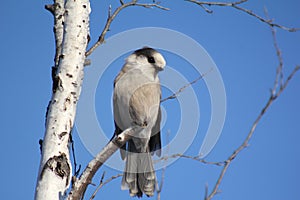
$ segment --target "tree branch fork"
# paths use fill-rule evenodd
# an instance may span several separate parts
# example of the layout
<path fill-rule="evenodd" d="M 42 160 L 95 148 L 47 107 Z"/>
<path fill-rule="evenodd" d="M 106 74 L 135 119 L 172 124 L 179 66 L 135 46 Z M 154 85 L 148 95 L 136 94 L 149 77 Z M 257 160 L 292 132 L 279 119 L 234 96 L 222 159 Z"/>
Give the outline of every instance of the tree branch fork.
<path fill-rule="evenodd" d="M 95 174 L 98 170 L 115 152 L 129 140 L 134 133 L 139 131 L 143 127 L 138 126 L 134 126 L 127 129 L 117 136 L 114 137 L 96 156 L 93 160 L 89 162 L 89 163 L 78 179 L 75 176 L 74 181 L 72 185 L 72 188 L 67 199 L 70 200 L 81 199 L 83 196 L 89 184 L 92 183 L 92 179 Z"/>

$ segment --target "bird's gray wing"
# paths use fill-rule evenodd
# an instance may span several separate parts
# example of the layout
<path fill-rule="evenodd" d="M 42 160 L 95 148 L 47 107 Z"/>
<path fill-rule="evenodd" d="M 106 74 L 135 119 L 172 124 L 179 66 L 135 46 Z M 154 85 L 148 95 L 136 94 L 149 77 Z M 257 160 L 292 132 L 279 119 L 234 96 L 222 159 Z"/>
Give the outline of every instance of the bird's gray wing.
<path fill-rule="evenodd" d="M 115 131 L 113 136 L 111 140 L 115 137 L 123 132 L 123 131 L 120 127 L 116 121 L 116 119 L 120 120 L 120 115 L 117 104 L 117 99 L 114 93 L 113 98 L 113 109 L 114 117 Z M 120 152 L 122 160 L 124 160 L 126 156 L 127 143 L 126 143 L 121 147 L 120 148 Z M 114 87 L 115 89 L 116 82 L 123 76 L 124 72 L 122 69 L 117 76 L 114 81 Z"/>
<path fill-rule="evenodd" d="M 156 122 L 152 130 L 151 138 L 150 139 L 149 144 L 149 148 L 152 155 L 155 153 L 157 156 L 161 156 L 161 139 L 160 132 L 161 114 L 161 110 L 159 107 L 159 110 Z"/>
<path fill-rule="evenodd" d="M 129 111 L 132 122 L 137 125 L 154 127 L 158 116 L 159 111 L 160 99 L 161 92 L 159 83 L 155 83 L 151 82 L 147 83 L 147 82 L 135 90 L 130 99 L 129 106 Z"/>

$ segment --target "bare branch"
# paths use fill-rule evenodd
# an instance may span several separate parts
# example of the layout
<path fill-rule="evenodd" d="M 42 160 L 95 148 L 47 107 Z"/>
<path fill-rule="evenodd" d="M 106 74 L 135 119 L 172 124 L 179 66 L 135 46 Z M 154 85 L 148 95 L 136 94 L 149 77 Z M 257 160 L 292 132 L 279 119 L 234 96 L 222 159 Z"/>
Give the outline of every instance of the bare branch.
<path fill-rule="evenodd" d="M 160 185 L 157 190 L 157 200 L 160 200 L 161 198 L 161 194 L 165 178 L 165 174 L 167 166 L 168 159 L 164 159 L 163 162 L 164 162 L 161 176 L 161 180 Z M 170 147 L 169 140 L 170 135 L 170 131 L 169 129 L 167 133 L 167 137 L 166 141 L 167 145 L 166 156 L 168 156 Z"/>
<path fill-rule="evenodd" d="M 283 72 L 282 74 L 283 66 L 283 62 L 279 48 L 276 40 L 274 27 L 272 25 L 271 28 L 272 33 L 273 37 L 273 40 L 276 51 L 277 57 L 278 55 L 279 64 L 276 70 L 276 76 L 274 85 L 269 98 L 265 105 L 255 120 L 247 136 L 243 142 L 228 158 L 225 162 L 225 164 L 222 169 L 218 179 L 212 191 L 208 197 L 207 196 L 206 200 L 211 200 L 218 192 L 219 187 L 228 168 L 233 160 L 241 151 L 247 147 L 252 136 L 257 126 L 261 119 L 272 104 L 281 94 L 285 89 L 287 86 L 289 82 L 294 76 L 299 69 L 300 71 L 300 66 L 296 66 L 292 72 L 290 74 L 284 82 L 283 80 Z M 278 79 L 282 79 L 283 83 L 278 86 Z"/>
<path fill-rule="evenodd" d="M 165 160 L 177 158 L 177 157 L 190 159 L 195 161 L 200 162 L 204 164 L 215 165 L 220 166 L 224 166 L 225 161 L 217 162 L 213 162 L 207 161 L 203 159 L 202 159 L 198 156 L 190 156 L 178 153 L 176 154 L 175 154 L 168 156 L 169 155 L 165 156 L 164 156 L 156 160 L 154 160 L 154 163 L 157 163 Z"/>
<path fill-rule="evenodd" d="M 165 164 L 164 165 L 164 166 L 162 170 L 161 180 L 160 185 L 157 190 L 157 200 L 160 200 L 161 198 L 161 194 L 165 178 L 165 173 L 167 165 Z M 167 160 L 165 160 L 165 162 L 166 164 L 167 162 Z"/>
<path fill-rule="evenodd" d="M 278 59 L 278 66 L 276 72 L 276 76 L 274 84 L 272 91 L 271 91 L 273 96 L 275 95 L 278 88 L 279 83 L 280 85 L 279 89 L 280 88 L 282 88 L 283 84 L 283 60 L 281 51 L 278 45 L 277 39 L 276 36 L 276 32 L 274 28 L 271 28 L 272 35 L 274 48 L 275 48 L 277 57 Z M 267 9 L 265 7 L 265 14 L 267 18 L 269 18 Z"/>
<path fill-rule="evenodd" d="M 105 171 L 104 171 L 100 180 L 100 184 L 99 185 L 94 192 L 90 198 L 90 200 L 94 199 L 97 193 L 103 185 L 103 180 L 105 175 Z"/>
<path fill-rule="evenodd" d="M 178 97 L 180 93 L 184 91 L 185 89 L 194 84 L 200 80 L 205 76 L 212 71 L 213 71 L 213 68 L 210 69 L 210 70 L 203 74 L 198 77 L 192 81 L 182 87 L 174 93 L 168 97 L 165 98 L 160 101 L 161 103 L 170 99 L 173 99 Z"/>
<path fill-rule="evenodd" d="M 218 192 L 219 187 L 228 168 L 232 161 L 241 151 L 247 147 L 250 140 L 258 124 L 263 116 L 277 97 L 279 97 L 282 91 L 284 90 L 288 83 L 299 69 L 300 69 L 300 66 L 296 66 L 293 71 L 289 76 L 286 81 L 283 87 L 277 92 L 275 96 L 271 95 L 268 100 L 267 102 L 254 122 L 246 138 L 242 144 L 242 145 L 237 148 L 233 153 L 225 162 L 225 164 L 214 187 L 212 191 L 208 197 L 207 196 L 206 200 L 209 200 L 213 198 Z"/>
<path fill-rule="evenodd" d="M 73 159 L 74 171 L 74 176 L 77 177 L 80 171 L 81 167 L 81 166 L 80 164 L 77 170 L 77 166 L 76 157 L 74 143 L 73 139 L 72 134 L 70 134 L 70 138 L 71 150 Z"/>
<path fill-rule="evenodd" d="M 205 192 L 204 199 L 207 199 L 208 191 L 208 184 L 205 184 Z"/>
<path fill-rule="evenodd" d="M 133 6 L 138 6 L 148 8 L 158 8 L 164 10 L 168 10 L 170 9 L 159 5 L 159 3 L 153 3 L 149 4 L 145 3 L 137 3 L 137 0 L 132 0 L 131 2 L 125 3 L 121 0 L 120 0 L 120 4 L 121 4 L 112 14 L 111 9 L 111 7 L 109 7 L 109 12 L 106 24 L 100 36 L 99 37 L 97 42 L 86 52 L 86 56 L 88 56 L 99 46 L 104 43 L 105 39 L 105 37 L 110 28 L 111 24 L 113 21 L 122 10 L 128 7 Z"/>
<path fill-rule="evenodd" d="M 123 176 L 123 174 L 121 173 L 116 175 L 115 175 L 109 178 L 105 181 L 103 182 L 102 187 L 113 180 Z"/>
<path fill-rule="evenodd" d="M 264 18 L 256 14 L 252 11 L 244 8 L 238 5 L 246 2 L 249 0 L 242 0 L 235 2 L 211 2 L 192 0 L 184 0 L 186 1 L 197 4 L 198 5 L 202 8 L 208 13 L 212 13 L 213 11 L 206 8 L 205 5 L 208 6 L 216 6 L 231 7 L 241 11 L 252 16 L 256 18 L 262 22 L 265 23 L 271 27 L 277 27 L 284 30 L 291 32 L 295 32 L 299 30 L 300 30 L 300 28 L 291 28 L 281 25 L 274 23 L 270 20 Z"/>
<path fill-rule="evenodd" d="M 135 126 L 127 129 L 120 134 L 116 137 L 111 140 L 96 156 L 93 160 L 91 160 L 81 175 L 79 179 L 75 180 L 72 188 L 69 194 L 67 199 L 70 200 L 80 199 L 84 194 L 88 185 L 92 182 L 92 179 L 95 174 L 98 170 L 106 161 L 109 158 L 128 140 L 130 139 L 132 134 L 140 130 L 141 127 L 137 126 Z"/>
<path fill-rule="evenodd" d="M 136 3 L 135 6 L 139 6 L 147 8 L 152 8 L 154 7 L 167 11 L 171 10 L 169 8 L 165 7 L 159 5 L 159 2 L 155 3 L 149 4 L 144 4 Z"/>
<path fill-rule="evenodd" d="M 123 174 L 120 174 L 122 173 L 112 176 L 105 181 L 103 181 L 105 172 L 104 172 L 101 178 L 101 180 L 99 186 L 98 186 L 90 199 L 91 200 L 95 197 L 97 193 L 103 186 L 107 184 L 113 180 L 123 176 Z"/>

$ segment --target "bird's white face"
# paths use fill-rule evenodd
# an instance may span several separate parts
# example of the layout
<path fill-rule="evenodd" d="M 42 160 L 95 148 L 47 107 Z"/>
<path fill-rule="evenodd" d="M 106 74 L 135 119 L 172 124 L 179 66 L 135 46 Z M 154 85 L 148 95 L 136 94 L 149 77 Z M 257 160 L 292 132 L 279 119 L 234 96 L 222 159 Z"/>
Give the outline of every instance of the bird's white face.
<path fill-rule="evenodd" d="M 154 51 L 150 53 L 145 55 L 145 54 L 134 53 L 129 56 L 126 60 L 126 64 L 127 64 L 129 68 L 133 68 L 138 67 L 142 69 L 140 70 L 144 70 L 141 68 L 151 68 L 155 70 L 156 71 L 162 71 L 164 68 L 166 64 L 166 62 L 164 58 L 159 52 L 155 51 Z"/>

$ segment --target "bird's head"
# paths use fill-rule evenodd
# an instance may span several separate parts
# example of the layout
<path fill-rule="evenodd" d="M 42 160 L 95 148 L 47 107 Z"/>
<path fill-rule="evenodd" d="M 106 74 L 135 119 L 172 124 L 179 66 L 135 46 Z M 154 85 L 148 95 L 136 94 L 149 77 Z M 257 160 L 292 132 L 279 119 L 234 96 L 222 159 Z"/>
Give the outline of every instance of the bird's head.
<path fill-rule="evenodd" d="M 166 64 L 166 62 L 163 56 L 157 51 L 149 47 L 144 47 L 142 48 L 137 50 L 127 58 L 127 63 L 134 63 L 139 65 L 140 66 L 144 66 L 155 67 L 153 68 L 157 71 L 162 71 L 164 68 Z"/>

